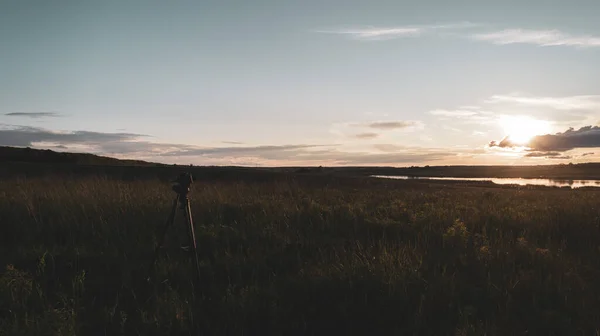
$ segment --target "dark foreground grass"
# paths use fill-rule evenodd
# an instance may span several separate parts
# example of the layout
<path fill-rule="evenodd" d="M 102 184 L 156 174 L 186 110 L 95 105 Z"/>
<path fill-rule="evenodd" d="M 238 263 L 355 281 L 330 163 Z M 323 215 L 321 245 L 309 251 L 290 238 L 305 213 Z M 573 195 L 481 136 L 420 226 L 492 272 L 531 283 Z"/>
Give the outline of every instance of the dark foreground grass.
<path fill-rule="evenodd" d="M 196 282 L 190 257 L 177 249 L 185 240 L 185 227 L 180 224 L 167 237 L 168 243 L 149 282 L 145 280 L 159 228 L 166 219 L 174 195 L 168 184 L 157 182 L 125 182 L 98 178 L 62 179 L 20 180 L 0 183 L 0 335 L 149 335 L 153 334 L 306 335 L 360 334 L 383 335 L 532 335 L 599 334 L 600 322 L 600 193 L 594 191 L 528 190 L 450 186 L 390 181 L 378 183 L 326 184 L 285 181 L 259 183 L 227 182 L 196 184 L 191 199 L 200 250 L 202 281 Z"/>

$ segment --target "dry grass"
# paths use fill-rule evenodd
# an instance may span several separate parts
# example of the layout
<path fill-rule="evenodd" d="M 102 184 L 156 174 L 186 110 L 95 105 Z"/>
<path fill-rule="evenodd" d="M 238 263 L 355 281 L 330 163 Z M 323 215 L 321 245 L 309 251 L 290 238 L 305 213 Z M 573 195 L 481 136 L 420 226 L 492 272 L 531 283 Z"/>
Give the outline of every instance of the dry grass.
<path fill-rule="evenodd" d="M 97 178 L 54 178 L 0 182 L 0 335 L 187 334 L 195 331 L 204 334 L 372 334 L 443 335 L 598 334 L 600 317 L 600 192 L 582 190 L 529 190 L 414 184 L 398 181 L 345 185 L 285 181 L 258 183 L 248 182 L 228 182 L 196 184 L 191 197 L 200 251 L 202 282 L 196 283 L 190 257 L 176 251 L 185 238 L 185 227 L 181 224 L 167 237 L 171 247 L 161 256 L 150 282 L 145 281 L 158 230 L 164 223 L 174 196 L 169 185 L 158 182 L 128 182 Z"/>

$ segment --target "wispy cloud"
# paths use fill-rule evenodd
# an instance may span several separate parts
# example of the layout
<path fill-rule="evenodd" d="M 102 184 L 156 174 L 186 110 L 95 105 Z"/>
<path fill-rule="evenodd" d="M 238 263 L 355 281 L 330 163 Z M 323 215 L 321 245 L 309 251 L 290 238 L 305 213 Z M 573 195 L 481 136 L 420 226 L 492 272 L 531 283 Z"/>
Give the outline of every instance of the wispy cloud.
<path fill-rule="evenodd" d="M 330 30 L 318 30 L 319 33 L 324 33 L 346 35 L 353 39 L 362 40 L 387 40 L 401 38 L 414 37 L 437 32 L 450 30 L 471 28 L 472 27 L 478 26 L 478 24 L 469 22 L 460 22 L 456 23 L 433 25 L 398 26 L 394 27 L 375 27 L 357 28 Z"/>
<path fill-rule="evenodd" d="M 145 141 L 143 135 L 128 133 L 107 133 L 84 131 L 61 132 L 33 127 L 9 125 L 0 125 L 0 145 L 40 148 L 52 148 L 70 151 L 86 152 L 123 158 L 134 158 L 157 162 L 174 163 L 185 163 L 228 165 L 336 165 L 386 165 L 421 164 L 456 157 L 456 153 L 438 149 L 420 148 L 415 147 L 411 148 L 392 145 L 388 145 L 386 149 L 395 149 L 387 152 L 354 151 L 342 150 L 338 145 L 330 144 L 247 145 L 239 146 L 207 147 L 182 144 L 156 143 Z"/>
<path fill-rule="evenodd" d="M 423 30 L 418 28 L 369 28 L 365 29 L 343 30 L 330 32 L 333 33 L 348 35 L 352 38 L 362 40 L 384 40 L 405 37 L 414 37 L 419 35 L 423 33 Z"/>
<path fill-rule="evenodd" d="M 530 96 L 515 94 L 509 95 L 494 95 L 484 102 L 492 104 L 507 103 L 517 104 L 527 106 L 547 107 L 559 110 L 581 110 L 596 109 L 600 108 L 600 95 L 582 95 L 558 97 L 548 97 Z"/>
<path fill-rule="evenodd" d="M 558 152 L 533 152 L 525 154 L 525 157 L 533 157 L 537 158 L 540 157 L 545 158 L 558 157 L 562 156 L 562 153 Z"/>
<path fill-rule="evenodd" d="M 481 109 L 481 107 L 475 106 L 463 106 L 456 109 L 438 109 L 429 111 L 429 114 L 436 116 L 438 120 L 461 124 L 471 124 L 484 125 L 496 123 L 498 118 L 496 114 L 490 111 Z M 448 125 L 441 126 L 446 129 L 453 128 Z"/>
<path fill-rule="evenodd" d="M 562 153 L 556 152 L 531 152 L 524 155 L 524 157 L 529 158 L 534 158 L 553 159 L 566 160 L 571 159 L 574 157 L 570 155 L 563 155 Z"/>
<path fill-rule="evenodd" d="M 455 128 L 457 127 L 453 127 L 446 125 L 442 125 L 442 129 L 450 131 L 459 133 L 462 132 L 461 129 Z"/>
<path fill-rule="evenodd" d="M 600 47 L 600 36 L 568 33 L 557 29 L 535 29 L 509 28 L 490 31 L 481 31 L 490 25 L 468 22 L 460 22 L 445 24 L 417 25 L 378 27 L 368 27 L 327 30 L 320 30 L 316 32 L 323 33 L 345 35 L 355 40 L 372 41 L 408 38 L 430 35 L 445 36 L 451 36 L 499 45 L 522 44 L 527 44 L 541 46 L 565 46 L 585 48 L 594 47 Z"/>
<path fill-rule="evenodd" d="M 388 165 L 392 166 L 408 164 L 417 164 L 425 162 L 432 162 L 457 156 L 456 154 L 447 152 L 432 152 L 412 151 L 414 152 L 392 153 L 381 153 L 375 154 L 368 152 L 359 152 L 355 153 L 347 152 L 337 152 L 326 153 L 321 159 L 329 160 L 333 159 L 335 164 L 344 165 Z"/>
<path fill-rule="evenodd" d="M 374 144 L 373 147 L 374 148 L 380 151 L 385 152 L 396 152 L 401 150 L 405 150 L 408 148 L 405 146 L 394 144 L 387 144 L 383 143 L 385 144 Z"/>
<path fill-rule="evenodd" d="M 58 113 L 54 112 L 10 112 L 12 113 L 8 113 L 4 114 L 7 116 L 16 117 L 37 118 L 52 117 L 57 117 L 62 116 Z"/>
<path fill-rule="evenodd" d="M 526 116 L 536 119 L 550 120 L 553 128 L 558 130 L 570 127 L 580 127 L 586 125 L 594 125 L 599 122 L 598 115 L 600 108 L 600 95 L 547 96 L 537 96 L 524 93 L 509 93 L 507 94 L 496 94 L 476 102 L 479 106 L 463 106 L 453 109 L 438 109 L 427 112 L 438 120 L 449 126 L 464 124 L 473 125 L 486 125 L 494 128 L 501 124 L 503 118 L 511 116 Z"/>
<path fill-rule="evenodd" d="M 352 121 L 332 124 L 330 131 L 333 134 L 339 137 L 346 138 L 363 139 L 363 140 L 389 136 L 395 134 L 402 132 L 414 132 L 425 128 L 425 124 L 419 120 L 374 120 L 370 121 Z"/>
<path fill-rule="evenodd" d="M 485 33 L 479 33 L 471 35 L 471 39 L 488 42 L 499 45 L 518 44 L 531 44 L 541 46 L 565 46 L 588 47 L 600 47 L 600 37 L 588 35 L 573 35 L 556 30 L 539 30 L 517 29 L 507 29 L 498 31 Z"/>
<path fill-rule="evenodd" d="M 378 137 L 380 135 L 377 133 L 370 132 L 366 132 L 364 133 L 360 133 L 355 135 L 356 138 L 361 139 L 373 139 Z"/>
<path fill-rule="evenodd" d="M 272 153 L 284 153 L 289 151 L 293 151 L 319 147 L 325 146 L 323 145 L 309 145 L 301 144 L 299 145 L 274 145 L 252 146 L 246 146 L 242 147 L 238 146 L 232 147 L 192 147 L 164 154 L 166 156 L 208 156 L 217 155 L 221 156 L 226 155 L 250 155 L 250 156 L 259 154 Z"/>
<path fill-rule="evenodd" d="M 418 121 L 407 121 L 378 121 L 369 123 L 364 126 L 375 129 L 384 130 L 404 129 L 409 128 L 418 127 L 422 126 L 422 123 Z"/>
<path fill-rule="evenodd" d="M 466 117 L 473 116 L 477 114 L 477 112 L 472 110 L 448 110 L 436 109 L 438 110 L 433 110 L 429 112 L 430 114 L 438 116 L 453 117 Z"/>

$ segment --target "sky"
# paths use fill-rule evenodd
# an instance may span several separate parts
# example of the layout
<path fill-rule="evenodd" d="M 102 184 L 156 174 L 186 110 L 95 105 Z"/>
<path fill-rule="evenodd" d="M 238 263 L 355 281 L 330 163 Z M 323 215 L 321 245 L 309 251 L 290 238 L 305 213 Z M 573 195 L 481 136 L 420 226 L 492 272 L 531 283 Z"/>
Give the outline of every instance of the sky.
<path fill-rule="evenodd" d="M 167 1 L 137 0 L 67 1 L 0 0 L 0 145 L 95 153 L 108 156 L 179 164 L 264 166 L 367 165 L 399 166 L 473 164 L 549 164 L 598 161 L 600 152 L 600 4 L 597 0 L 551 1 L 355 1 L 293 1 L 275 0 Z"/>

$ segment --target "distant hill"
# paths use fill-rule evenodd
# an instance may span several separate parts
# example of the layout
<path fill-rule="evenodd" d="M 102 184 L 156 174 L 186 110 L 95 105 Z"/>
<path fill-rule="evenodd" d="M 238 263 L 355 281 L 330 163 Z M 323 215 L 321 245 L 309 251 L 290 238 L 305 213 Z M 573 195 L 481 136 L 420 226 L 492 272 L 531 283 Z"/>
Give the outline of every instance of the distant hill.
<path fill-rule="evenodd" d="M 528 166 L 461 166 L 387 167 L 348 166 L 328 167 L 261 167 L 172 165 L 148 162 L 139 160 L 124 160 L 85 153 L 70 153 L 28 148 L 20 148 L 0 146 L 0 177 L 48 175 L 61 173 L 74 174 L 102 174 L 129 178 L 154 177 L 168 178 L 174 176 L 179 172 L 191 172 L 199 179 L 246 178 L 257 180 L 274 177 L 273 173 L 316 176 L 370 176 L 374 175 L 444 177 L 496 177 L 527 178 L 572 179 L 600 179 L 600 163 L 563 164 Z"/>
<path fill-rule="evenodd" d="M 0 146 L 0 162 L 23 163 L 65 164 L 87 165 L 110 166 L 159 166 L 160 164 L 137 160 L 124 160 L 102 156 L 86 153 L 78 153 L 58 152 L 50 150 L 23 148 Z"/>
<path fill-rule="evenodd" d="M 228 166 L 200 166 L 165 164 L 136 160 L 125 160 L 85 153 L 58 152 L 49 150 L 0 146 L 0 179 L 5 178 L 44 176 L 103 176 L 128 180 L 139 179 L 158 178 L 162 180 L 169 181 L 183 172 L 189 172 L 193 174 L 195 180 L 242 179 L 256 181 L 266 181 L 278 177 L 277 169 Z"/>

